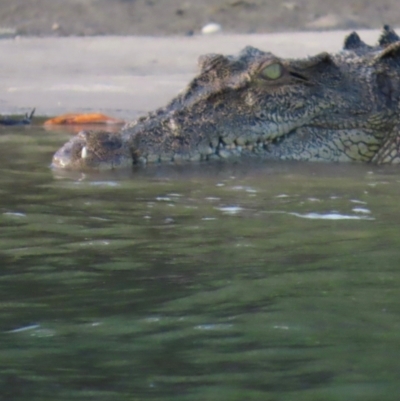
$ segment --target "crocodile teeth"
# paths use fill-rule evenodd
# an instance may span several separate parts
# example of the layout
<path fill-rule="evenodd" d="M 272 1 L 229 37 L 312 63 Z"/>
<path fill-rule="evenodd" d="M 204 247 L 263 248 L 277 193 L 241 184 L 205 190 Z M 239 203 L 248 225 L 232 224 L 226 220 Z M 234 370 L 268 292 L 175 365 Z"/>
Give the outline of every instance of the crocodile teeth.
<path fill-rule="evenodd" d="M 220 149 L 218 153 L 218 154 L 221 158 L 225 159 L 230 157 L 232 153 L 229 151 L 224 149 Z"/>
<path fill-rule="evenodd" d="M 246 138 L 244 137 L 238 137 L 237 139 L 236 137 L 235 144 L 238 145 L 245 145 L 246 141 Z"/>
<path fill-rule="evenodd" d="M 82 159 L 86 159 L 87 157 L 87 150 L 86 146 L 84 146 L 81 151 L 81 157 Z"/>

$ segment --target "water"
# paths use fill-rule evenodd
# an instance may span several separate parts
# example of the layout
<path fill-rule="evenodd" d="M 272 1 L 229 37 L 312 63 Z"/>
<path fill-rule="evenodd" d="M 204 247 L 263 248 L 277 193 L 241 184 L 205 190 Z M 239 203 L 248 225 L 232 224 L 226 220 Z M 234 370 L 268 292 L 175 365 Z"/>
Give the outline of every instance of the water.
<path fill-rule="evenodd" d="M 397 400 L 400 389 L 398 374 L 400 367 L 400 209 L 400 168 L 362 165 L 327 165 L 300 163 L 255 163 L 205 164 L 177 167 L 156 167 L 108 175 L 61 174 L 48 169 L 52 154 L 69 136 L 65 134 L 46 132 L 39 128 L 5 129 L 0 131 L 0 223 L 0 400 L 219 400 Z"/>

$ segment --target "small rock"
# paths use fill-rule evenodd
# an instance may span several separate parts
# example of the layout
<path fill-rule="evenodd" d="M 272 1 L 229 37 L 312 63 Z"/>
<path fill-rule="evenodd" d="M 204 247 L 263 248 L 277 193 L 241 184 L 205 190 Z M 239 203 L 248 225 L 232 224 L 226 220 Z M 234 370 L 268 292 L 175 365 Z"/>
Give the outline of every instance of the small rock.
<path fill-rule="evenodd" d="M 308 28 L 319 29 L 335 29 L 339 28 L 346 29 L 353 29 L 361 27 L 360 21 L 359 21 L 358 17 L 350 15 L 344 18 L 340 17 L 339 15 L 333 14 L 327 14 L 316 18 L 305 26 Z"/>
<path fill-rule="evenodd" d="M 229 5 L 232 7 L 238 7 L 238 6 L 250 8 L 254 6 L 255 6 L 255 2 L 246 0 L 234 0 L 229 3 Z"/>
<path fill-rule="evenodd" d="M 313 21 L 307 24 L 307 28 L 326 29 L 333 28 L 338 27 L 338 26 L 341 22 L 340 18 L 338 15 L 332 14 L 328 14 L 317 18 Z"/>
<path fill-rule="evenodd" d="M 284 2 L 282 3 L 282 7 L 283 7 L 288 10 L 291 11 L 297 10 L 299 8 L 298 4 L 297 4 L 294 2 Z"/>
<path fill-rule="evenodd" d="M 11 38 L 16 36 L 17 34 L 17 30 L 13 28 L 6 28 L 0 27 L 0 39 L 7 38 Z"/>
<path fill-rule="evenodd" d="M 220 32 L 222 29 L 221 25 L 220 25 L 216 23 L 209 23 L 202 27 L 202 31 L 201 29 L 202 34 L 208 35 L 209 34 L 214 34 Z"/>

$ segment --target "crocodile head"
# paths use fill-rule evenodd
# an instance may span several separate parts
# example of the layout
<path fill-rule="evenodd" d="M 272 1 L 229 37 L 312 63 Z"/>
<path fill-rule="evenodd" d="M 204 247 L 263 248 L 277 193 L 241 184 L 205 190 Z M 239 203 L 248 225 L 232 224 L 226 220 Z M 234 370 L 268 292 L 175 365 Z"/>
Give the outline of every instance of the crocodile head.
<path fill-rule="evenodd" d="M 284 146 L 286 140 L 307 127 L 322 135 L 326 130 L 352 133 L 376 121 L 385 121 L 395 108 L 394 95 L 392 82 L 394 78 L 388 73 L 382 53 L 395 42 L 391 29 L 376 47 L 367 46 L 353 33 L 346 40 L 344 50 L 334 55 L 323 53 L 303 59 L 284 59 L 252 47 L 246 47 L 236 56 L 209 54 L 199 58 L 200 73 L 189 83 L 186 89 L 167 105 L 125 126 L 119 134 L 85 133 L 73 138 L 56 153 L 53 159 L 53 166 L 73 169 L 110 169 L 140 163 L 188 160 L 207 160 L 215 158 L 224 158 L 245 153 L 261 153 L 268 154 L 270 146 Z"/>

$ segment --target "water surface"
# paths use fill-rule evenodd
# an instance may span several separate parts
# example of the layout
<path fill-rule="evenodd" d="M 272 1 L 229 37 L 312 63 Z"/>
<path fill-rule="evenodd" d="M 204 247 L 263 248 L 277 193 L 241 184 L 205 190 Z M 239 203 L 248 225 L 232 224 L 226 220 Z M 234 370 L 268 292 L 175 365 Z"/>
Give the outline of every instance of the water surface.
<path fill-rule="evenodd" d="M 156 167 L 109 174 L 63 174 L 49 169 L 51 155 L 69 136 L 36 128 L 0 129 L 0 167 L 0 400 L 219 400 L 397 400 L 399 392 L 400 349 L 400 209 L 400 171 L 398 167 L 295 163 L 235 163 Z"/>

